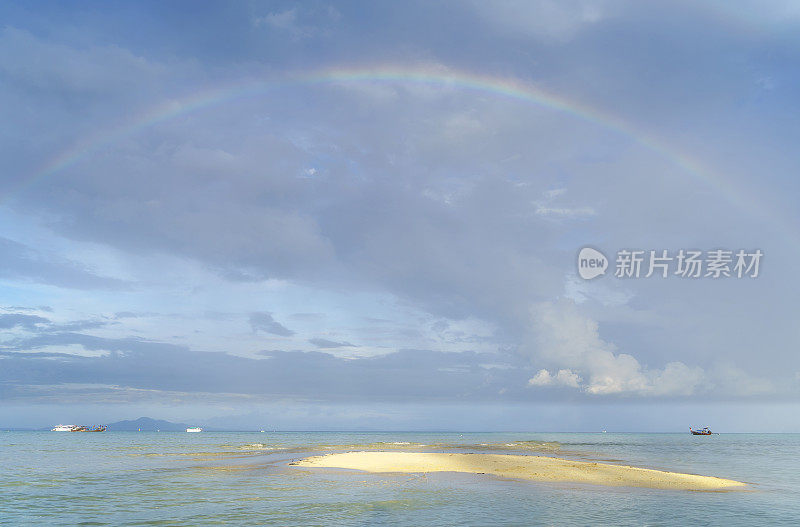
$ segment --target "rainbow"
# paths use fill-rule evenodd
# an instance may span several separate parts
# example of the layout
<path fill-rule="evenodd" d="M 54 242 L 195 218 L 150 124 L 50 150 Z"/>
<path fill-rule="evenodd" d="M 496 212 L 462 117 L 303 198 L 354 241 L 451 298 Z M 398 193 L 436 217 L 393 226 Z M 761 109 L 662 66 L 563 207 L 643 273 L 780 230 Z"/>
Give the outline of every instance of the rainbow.
<path fill-rule="evenodd" d="M 437 67 L 381 67 L 370 68 L 336 68 L 289 75 L 274 79 L 241 82 L 221 87 L 198 91 L 182 98 L 168 101 L 155 106 L 138 117 L 113 130 L 104 130 L 96 135 L 85 138 L 56 156 L 39 169 L 24 179 L 5 196 L 5 199 L 22 189 L 65 170 L 104 148 L 142 130 L 186 114 L 241 98 L 260 96 L 280 88 L 302 85 L 343 85 L 373 83 L 397 85 L 420 85 L 474 91 L 508 99 L 554 111 L 620 134 L 675 165 L 679 169 L 712 187 L 731 202 L 745 209 L 753 210 L 751 199 L 746 203 L 732 191 L 731 186 L 696 160 L 676 150 L 664 142 L 613 115 L 552 93 L 537 86 L 512 78 L 495 77 Z"/>

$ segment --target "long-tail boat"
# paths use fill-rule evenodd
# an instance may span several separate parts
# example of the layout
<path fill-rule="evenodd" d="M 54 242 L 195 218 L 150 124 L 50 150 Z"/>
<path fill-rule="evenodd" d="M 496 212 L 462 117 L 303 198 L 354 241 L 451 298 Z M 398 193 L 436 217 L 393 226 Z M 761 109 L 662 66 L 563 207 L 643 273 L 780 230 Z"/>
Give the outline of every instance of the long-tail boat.
<path fill-rule="evenodd" d="M 693 429 L 690 427 L 689 429 L 691 434 L 694 435 L 712 435 L 712 434 L 711 430 L 707 427 L 697 430 Z"/>

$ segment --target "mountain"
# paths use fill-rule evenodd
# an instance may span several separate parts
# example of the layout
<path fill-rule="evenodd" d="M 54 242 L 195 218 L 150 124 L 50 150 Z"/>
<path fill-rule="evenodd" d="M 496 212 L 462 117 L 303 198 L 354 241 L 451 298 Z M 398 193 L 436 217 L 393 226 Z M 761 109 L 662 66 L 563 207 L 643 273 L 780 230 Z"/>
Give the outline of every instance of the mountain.
<path fill-rule="evenodd" d="M 191 425 L 183 423 L 174 423 L 169 421 L 153 419 L 148 417 L 141 417 L 134 420 L 125 420 L 112 423 L 108 425 L 108 431 L 135 431 L 139 430 L 144 431 L 183 431 Z"/>

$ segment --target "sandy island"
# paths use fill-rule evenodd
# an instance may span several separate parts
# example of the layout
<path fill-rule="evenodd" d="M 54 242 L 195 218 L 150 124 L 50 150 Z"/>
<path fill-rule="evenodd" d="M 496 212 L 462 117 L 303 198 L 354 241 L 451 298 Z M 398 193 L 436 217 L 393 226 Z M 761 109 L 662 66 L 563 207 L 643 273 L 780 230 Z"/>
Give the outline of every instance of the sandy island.
<path fill-rule="evenodd" d="M 611 486 L 625 486 L 705 491 L 743 489 L 747 487 L 745 483 L 723 478 L 680 473 L 601 463 L 575 461 L 551 457 L 539 456 L 494 454 L 379 452 L 351 452 L 310 457 L 293 464 L 308 467 L 353 469 L 371 472 L 390 473 L 462 472 L 539 481 L 584 483 Z"/>

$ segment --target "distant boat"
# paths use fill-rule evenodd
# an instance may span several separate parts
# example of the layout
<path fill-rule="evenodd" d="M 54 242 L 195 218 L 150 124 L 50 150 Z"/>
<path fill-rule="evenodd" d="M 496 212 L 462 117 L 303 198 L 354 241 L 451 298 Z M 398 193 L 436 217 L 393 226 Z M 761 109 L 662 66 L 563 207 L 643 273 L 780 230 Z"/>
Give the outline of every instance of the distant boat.
<path fill-rule="evenodd" d="M 94 428 L 82 430 L 82 431 L 87 432 L 105 432 L 107 428 L 106 426 L 102 425 L 98 426 L 95 426 Z"/>
<path fill-rule="evenodd" d="M 691 434 L 694 435 L 713 435 L 710 429 L 711 428 L 705 427 L 699 430 L 692 429 L 691 426 L 689 429 Z"/>
<path fill-rule="evenodd" d="M 60 432 L 69 432 L 73 431 L 73 429 L 79 428 L 78 425 L 62 425 L 60 424 L 51 429 L 51 431 Z"/>
<path fill-rule="evenodd" d="M 78 425 L 58 425 L 50 431 L 65 432 L 102 432 L 106 431 L 106 427 L 101 425 L 93 428 L 90 428 L 86 426 Z"/>
<path fill-rule="evenodd" d="M 186 429 L 186 432 L 193 433 L 203 432 L 201 431 L 204 430 L 200 427 L 190 427 Z"/>
<path fill-rule="evenodd" d="M 106 427 L 101 425 L 102 426 L 95 426 L 94 428 L 90 428 L 86 426 L 77 426 L 70 430 L 72 432 L 102 432 L 106 431 Z"/>

